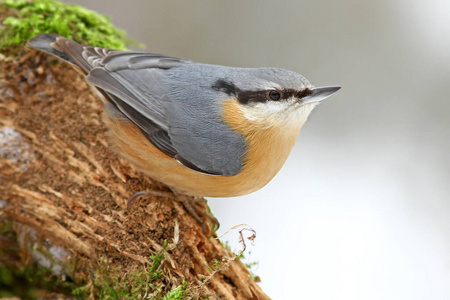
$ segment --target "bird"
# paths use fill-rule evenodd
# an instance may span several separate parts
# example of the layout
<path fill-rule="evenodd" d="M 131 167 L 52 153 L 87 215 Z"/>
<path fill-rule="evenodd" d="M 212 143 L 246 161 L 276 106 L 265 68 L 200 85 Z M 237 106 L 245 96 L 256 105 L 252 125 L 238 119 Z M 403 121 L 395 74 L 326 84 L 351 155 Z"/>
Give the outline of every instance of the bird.
<path fill-rule="evenodd" d="M 28 40 L 27 46 L 55 56 L 69 63 L 85 76 L 87 82 L 94 87 L 103 95 L 104 109 L 104 119 L 113 148 L 136 169 L 149 177 L 165 184 L 177 193 L 193 197 L 228 197 L 241 196 L 257 191 L 267 184 L 281 169 L 296 141 L 302 127 L 313 109 L 324 99 L 339 90 L 338 86 L 315 87 L 303 76 L 295 72 L 277 68 L 241 68 L 200 63 L 175 57 L 143 52 L 115 50 L 81 44 L 56 34 L 40 34 Z"/>

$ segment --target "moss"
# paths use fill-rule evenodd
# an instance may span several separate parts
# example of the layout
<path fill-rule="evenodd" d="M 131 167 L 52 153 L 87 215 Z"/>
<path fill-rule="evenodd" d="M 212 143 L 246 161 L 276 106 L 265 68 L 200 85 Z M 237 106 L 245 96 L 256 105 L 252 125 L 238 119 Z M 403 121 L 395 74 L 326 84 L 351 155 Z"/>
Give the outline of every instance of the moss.
<path fill-rule="evenodd" d="M 74 296 L 78 299 L 140 299 L 173 300 L 191 299 L 187 282 L 183 281 L 179 286 L 173 282 L 168 283 L 163 263 L 166 258 L 167 252 L 174 248 L 176 243 L 170 244 L 165 240 L 160 251 L 156 251 L 150 255 L 151 264 L 147 266 L 131 266 L 131 269 L 113 265 L 107 258 L 101 255 L 98 261 L 88 262 L 84 259 L 74 256 L 65 262 L 67 274 L 63 277 L 54 275 L 51 270 L 36 263 L 31 263 L 33 260 L 28 252 L 30 248 L 40 253 L 50 260 L 52 260 L 51 254 L 46 252 L 46 248 L 36 240 L 32 241 L 33 246 L 28 245 L 24 248 L 19 246 L 18 239 L 13 221 L 0 217 L 0 298 L 20 297 L 22 299 L 37 299 L 44 294 Z M 24 228 L 18 226 L 22 240 L 26 241 L 29 237 L 23 236 Z M 177 233 L 173 240 L 178 241 Z M 178 232 L 177 225 L 174 232 Z"/>
<path fill-rule="evenodd" d="M 33 259 L 26 259 L 29 255 L 17 244 L 18 238 L 11 221 L 3 219 L 0 223 L 0 298 L 9 297 L 19 297 L 23 299 L 37 299 L 41 294 L 56 293 L 62 295 L 72 295 L 79 299 L 86 299 L 94 297 L 96 299 L 138 299 L 175 300 L 188 299 L 189 289 L 185 281 L 168 291 L 171 285 L 167 285 L 163 268 L 166 252 L 170 247 L 165 240 L 161 250 L 154 252 L 150 257 L 152 262 L 148 267 L 142 266 L 132 270 L 126 270 L 120 267 L 111 265 L 105 257 L 100 258 L 96 265 L 90 268 L 91 274 L 78 270 L 74 259 L 67 261 L 68 270 L 76 268 L 68 273 L 75 276 L 65 280 L 53 274 L 51 270 L 34 263 L 28 263 Z M 45 254 L 45 247 L 39 247 L 41 253 Z"/>
<path fill-rule="evenodd" d="M 188 298 L 189 290 L 185 281 L 180 285 L 175 287 L 170 292 L 164 291 L 164 272 L 161 270 L 168 244 L 164 240 L 164 245 L 162 249 L 153 253 L 150 257 L 152 264 L 147 267 L 143 267 L 137 270 L 126 272 L 117 267 L 111 267 L 106 258 L 100 259 L 100 262 L 96 269 L 91 281 L 85 286 L 74 289 L 72 294 L 80 299 L 85 299 L 92 296 L 96 299 L 144 299 L 167 300 L 179 300 Z"/>
<path fill-rule="evenodd" d="M 82 43 L 114 49 L 125 50 L 127 45 L 134 42 L 125 38 L 125 32 L 113 26 L 108 18 L 95 12 L 76 5 L 70 5 L 52 0 L 4 0 L 0 5 L 3 15 L 8 15 L 3 21 L 3 25 L 0 29 L 0 48 L 2 52 L 9 48 L 16 46 L 25 44 L 27 40 L 36 35 L 42 33 L 55 33 Z"/>
<path fill-rule="evenodd" d="M 174 289 L 168 293 L 166 295 L 163 299 L 164 300 L 179 300 L 183 299 L 187 296 L 189 291 L 187 287 L 187 285 L 185 281 L 183 281 L 183 283 L 179 286 Z"/>

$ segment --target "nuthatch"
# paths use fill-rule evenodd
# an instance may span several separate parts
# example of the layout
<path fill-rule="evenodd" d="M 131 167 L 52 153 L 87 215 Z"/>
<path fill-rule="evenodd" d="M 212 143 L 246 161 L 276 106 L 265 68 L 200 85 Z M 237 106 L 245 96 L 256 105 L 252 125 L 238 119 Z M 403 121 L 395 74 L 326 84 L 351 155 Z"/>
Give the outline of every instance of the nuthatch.
<path fill-rule="evenodd" d="M 198 63 L 173 57 L 155 54 L 113 50 L 99 47 L 85 46 L 54 34 L 42 34 L 29 40 L 28 46 L 54 55 L 70 63 L 81 70 L 88 82 L 99 90 L 105 97 L 106 115 L 105 121 L 116 149 L 124 157 L 137 169 L 181 193 L 194 196 L 229 197 L 248 194 L 265 186 L 278 172 L 286 160 L 308 115 L 319 102 L 337 91 L 340 87 L 314 87 L 303 77 L 295 72 L 274 68 L 238 68 Z"/>

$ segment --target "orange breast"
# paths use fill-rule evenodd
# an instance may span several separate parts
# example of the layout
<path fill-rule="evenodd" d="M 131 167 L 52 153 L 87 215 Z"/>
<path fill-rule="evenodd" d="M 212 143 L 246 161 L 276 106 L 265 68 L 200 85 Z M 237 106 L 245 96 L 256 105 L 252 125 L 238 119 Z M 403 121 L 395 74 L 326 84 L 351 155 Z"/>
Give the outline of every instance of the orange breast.
<path fill-rule="evenodd" d="M 241 135 L 245 136 L 248 149 L 245 154 L 244 165 L 240 173 L 233 176 L 222 176 L 205 174 L 190 169 L 163 153 L 147 140 L 136 125 L 128 121 L 119 120 L 110 116 L 105 116 L 105 122 L 110 130 L 110 136 L 117 152 L 129 160 L 134 167 L 150 177 L 164 183 L 178 191 L 193 196 L 228 197 L 243 195 L 256 191 L 268 183 L 280 169 L 286 160 L 297 138 L 303 122 L 287 128 L 280 126 L 262 129 L 256 124 L 250 123 L 243 115 L 236 100 L 229 100 L 224 103 L 224 122 Z"/>

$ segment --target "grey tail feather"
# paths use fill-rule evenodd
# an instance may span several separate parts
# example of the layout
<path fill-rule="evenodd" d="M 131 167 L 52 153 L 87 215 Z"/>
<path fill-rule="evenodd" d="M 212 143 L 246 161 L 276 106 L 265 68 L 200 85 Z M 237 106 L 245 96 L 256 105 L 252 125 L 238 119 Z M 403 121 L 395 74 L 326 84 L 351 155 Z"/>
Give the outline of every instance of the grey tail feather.
<path fill-rule="evenodd" d="M 56 49 L 53 44 L 55 43 L 57 38 L 61 36 L 54 34 L 40 34 L 28 40 L 27 45 L 28 47 L 36 49 L 47 53 L 53 55 L 70 63 L 76 65 L 76 64 L 67 54 Z"/>

